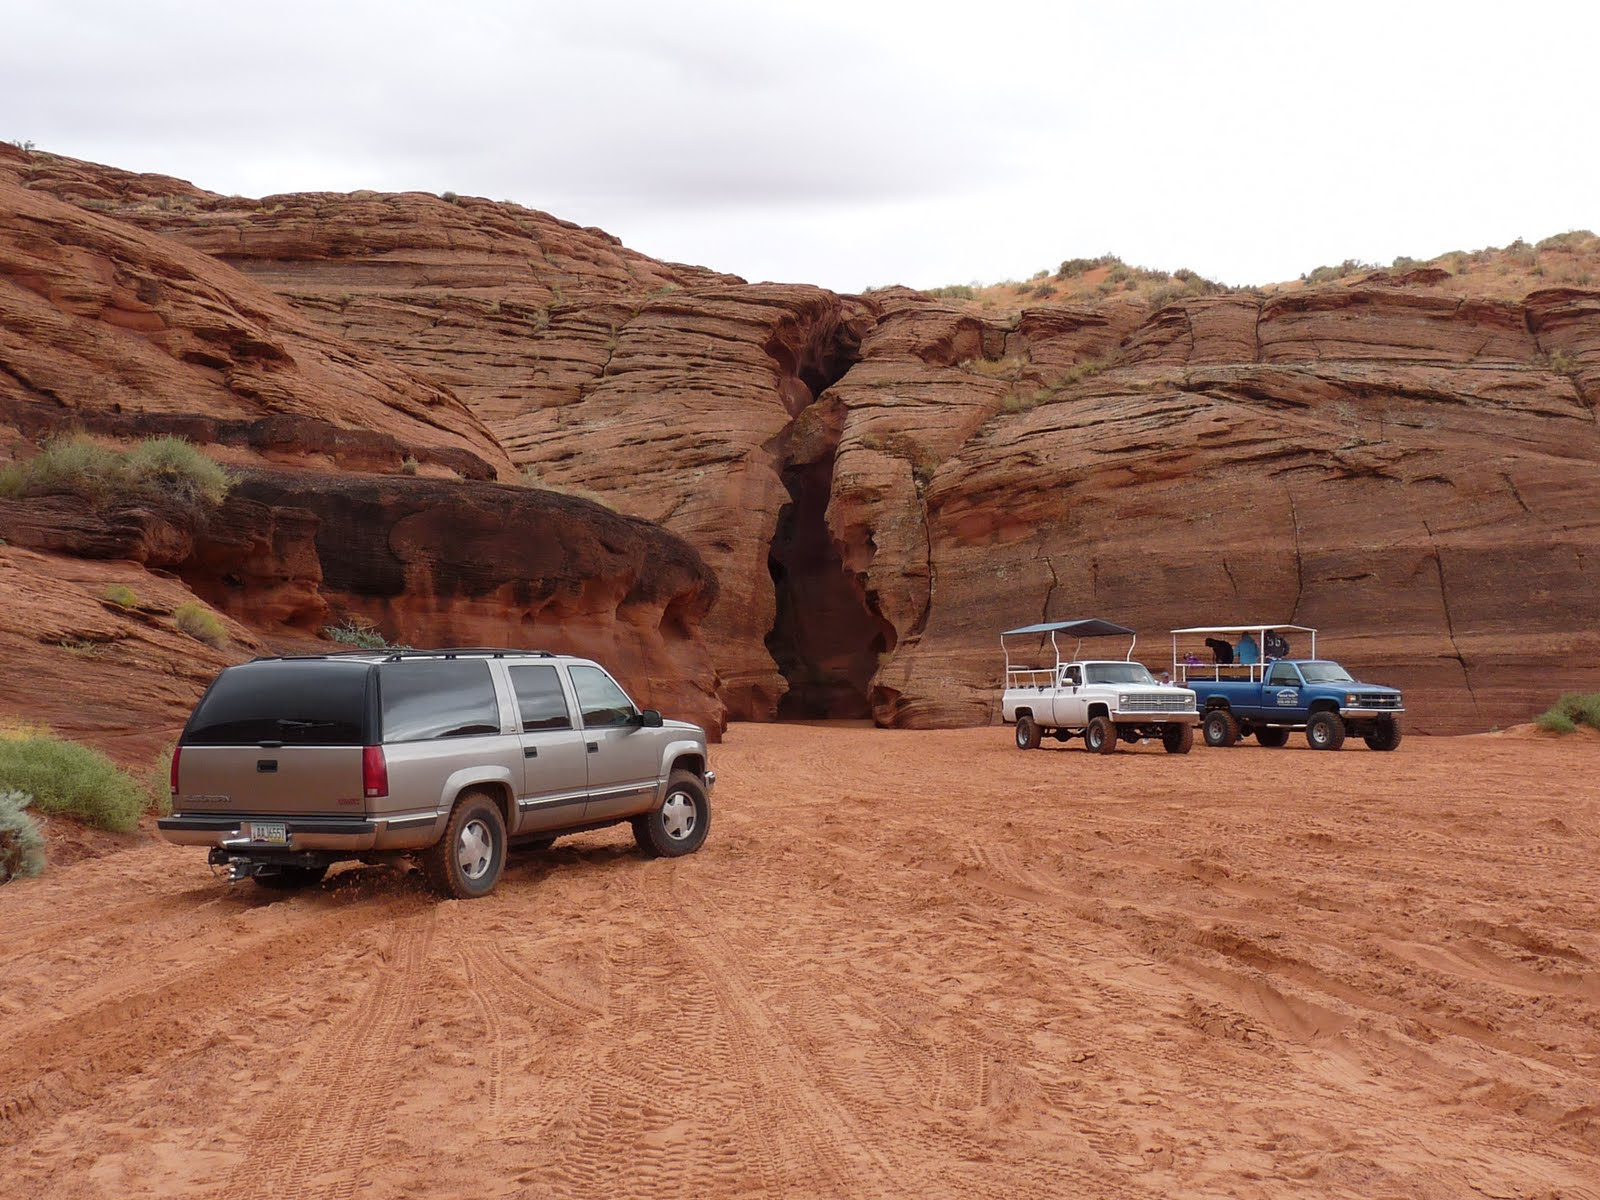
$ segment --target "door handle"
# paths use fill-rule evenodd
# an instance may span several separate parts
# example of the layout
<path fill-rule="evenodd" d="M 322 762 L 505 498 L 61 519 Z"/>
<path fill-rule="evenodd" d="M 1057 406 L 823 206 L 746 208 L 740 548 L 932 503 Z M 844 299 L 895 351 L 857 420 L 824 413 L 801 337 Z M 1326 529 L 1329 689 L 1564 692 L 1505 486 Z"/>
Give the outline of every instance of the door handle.
<path fill-rule="evenodd" d="M 599 748 L 598 742 L 589 742 L 587 745 L 587 753 L 597 753 Z"/>
<path fill-rule="evenodd" d="M 525 758 L 536 758 L 538 754 L 538 750 L 537 747 L 525 747 L 523 751 Z"/>

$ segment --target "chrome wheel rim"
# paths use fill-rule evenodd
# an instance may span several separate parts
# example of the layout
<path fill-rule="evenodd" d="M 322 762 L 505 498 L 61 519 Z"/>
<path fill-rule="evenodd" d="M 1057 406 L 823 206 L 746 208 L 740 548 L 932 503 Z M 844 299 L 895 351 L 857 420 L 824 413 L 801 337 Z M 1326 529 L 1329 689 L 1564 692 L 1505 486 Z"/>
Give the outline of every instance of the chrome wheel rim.
<path fill-rule="evenodd" d="M 690 837 L 694 832 L 698 822 L 698 807 L 692 797 L 681 791 L 674 791 L 667 797 L 661 812 L 662 826 L 666 835 L 676 841 L 682 841 Z"/>
<path fill-rule="evenodd" d="M 488 825 L 483 820 L 475 818 L 463 825 L 458 839 L 457 860 L 463 876 L 470 881 L 478 880 L 488 873 L 493 861 L 493 841 Z"/>

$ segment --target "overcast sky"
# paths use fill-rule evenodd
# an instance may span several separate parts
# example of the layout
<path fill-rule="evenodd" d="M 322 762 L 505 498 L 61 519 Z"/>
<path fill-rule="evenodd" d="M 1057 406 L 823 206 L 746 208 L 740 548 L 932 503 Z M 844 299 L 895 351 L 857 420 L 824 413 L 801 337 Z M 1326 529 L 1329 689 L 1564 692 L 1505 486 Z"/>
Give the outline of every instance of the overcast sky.
<path fill-rule="evenodd" d="M 0 138 L 132 170 L 172 174 L 214 191 L 251 196 L 301 190 L 445 190 L 514 201 L 614 233 L 640 252 L 762 279 L 809 282 L 845 291 L 898 282 L 920 287 L 1026 277 L 1068 258 L 1113 252 L 1138 265 L 1191 268 L 1233 284 L 1278 281 L 1345 258 L 1386 262 L 1600 226 L 1600 156 L 1594 153 L 1600 6 L 1588 3 L 1319 3 L 870 0 L 526 0 L 330 0 L 241 5 L 173 0 L 2 0 Z"/>

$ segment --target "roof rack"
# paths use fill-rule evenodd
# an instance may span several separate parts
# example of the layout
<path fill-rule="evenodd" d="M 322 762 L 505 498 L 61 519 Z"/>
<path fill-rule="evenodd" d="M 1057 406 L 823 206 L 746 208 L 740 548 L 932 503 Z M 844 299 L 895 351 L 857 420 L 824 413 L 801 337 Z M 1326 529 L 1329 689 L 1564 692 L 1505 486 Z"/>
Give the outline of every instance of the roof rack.
<path fill-rule="evenodd" d="M 508 656 L 553 658 L 554 654 L 546 650 L 503 647 L 446 647 L 448 648 L 393 650 L 384 655 L 385 661 L 398 661 L 408 658 L 452 658 L 463 656 L 507 657 Z"/>

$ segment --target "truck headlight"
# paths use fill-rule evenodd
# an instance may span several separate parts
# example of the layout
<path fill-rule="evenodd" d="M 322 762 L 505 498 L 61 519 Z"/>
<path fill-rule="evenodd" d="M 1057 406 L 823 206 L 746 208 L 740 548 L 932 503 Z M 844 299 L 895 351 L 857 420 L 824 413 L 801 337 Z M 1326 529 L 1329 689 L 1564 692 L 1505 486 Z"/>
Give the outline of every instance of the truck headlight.
<path fill-rule="evenodd" d="M 1347 694 L 1345 696 L 1345 701 L 1346 705 L 1355 705 L 1359 698 L 1354 694 Z"/>

